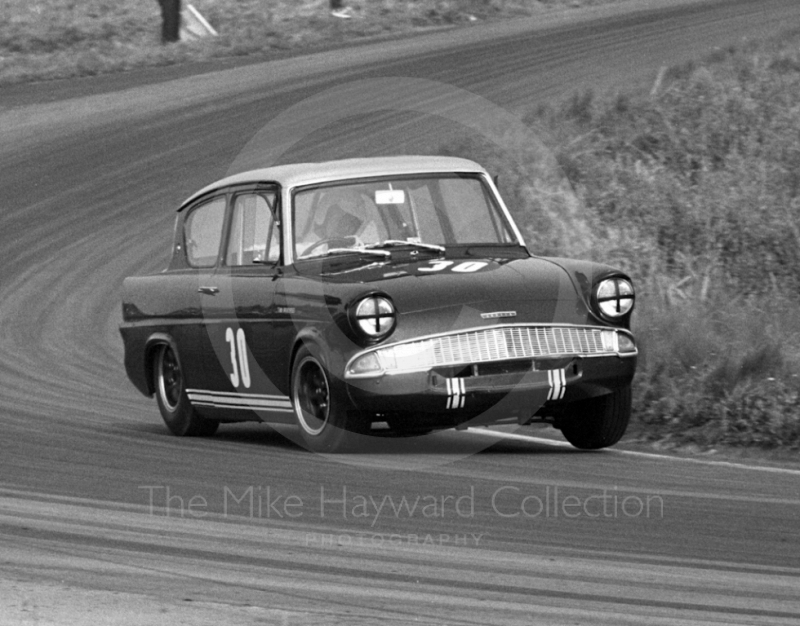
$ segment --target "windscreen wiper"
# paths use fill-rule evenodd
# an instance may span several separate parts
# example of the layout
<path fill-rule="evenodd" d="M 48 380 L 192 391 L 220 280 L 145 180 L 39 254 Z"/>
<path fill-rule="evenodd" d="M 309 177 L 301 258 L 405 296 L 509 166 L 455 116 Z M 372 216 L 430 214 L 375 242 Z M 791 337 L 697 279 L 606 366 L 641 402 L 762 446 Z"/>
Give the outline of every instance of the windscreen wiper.
<path fill-rule="evenodd" d="M 441 245 L 403 240 L 389 239 L 383 241 L 365 246 L 365 249 L 370 250 L 374 250 L 385 247 L 408 246 L 415 247 L 438 252 L 445 252 L 445 247 Z"/>
<path fill-rule="evenodd" d="M 316 254 L 312 254 L 304 256 L 301 256 L 297 259 L 302 260 L 319 257 L 323 257 L 334 254 L 364 254 L 386 258 L 391 256 L 390 251 L 382 250 L 369 249 L 365 247 L 356 247 L 354 248 L 332 248 L 322 253 Z"/>

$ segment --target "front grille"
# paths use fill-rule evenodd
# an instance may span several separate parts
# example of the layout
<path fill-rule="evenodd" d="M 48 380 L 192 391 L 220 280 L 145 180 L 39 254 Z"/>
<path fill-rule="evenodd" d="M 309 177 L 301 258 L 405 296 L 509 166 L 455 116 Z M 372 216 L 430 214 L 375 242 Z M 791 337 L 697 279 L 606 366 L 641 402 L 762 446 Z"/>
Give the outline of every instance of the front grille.
<path fill-rule="evenodd" d="M 559 327 L 544 328 L 540 327 L 512 327 L 508 328 L 489 329 L 475 332 L 438 337 L 431 340 L 433 344 L 434 365 L 473 362 L 495 361 L 519 358 L 530 358 L 571 354 L 595 354 L 604 352 L 601 336 L 601 331 Z"/>
<path fill-rule="evenodd" d="M 502 326 L 432 337 L 381 348 L 376 351 L 385 370 L 416 370 L 436 367 L 521 359 L 570 356 L 587 356 L 615 354 L 618 349 L 616 330 L 588 327 L 552 326 Z"/>

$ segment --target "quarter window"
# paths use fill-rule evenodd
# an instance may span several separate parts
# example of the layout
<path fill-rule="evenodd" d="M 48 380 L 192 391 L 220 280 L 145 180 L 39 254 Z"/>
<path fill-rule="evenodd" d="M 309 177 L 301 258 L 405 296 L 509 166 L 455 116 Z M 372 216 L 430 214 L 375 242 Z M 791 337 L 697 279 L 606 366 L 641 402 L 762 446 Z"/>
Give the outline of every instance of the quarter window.
<path fill-rule="evenodd" d="M 185 220 L 184 231 L 188 264 L 194 267 L 214 267 L 219 253 L 225 214 L 226 202 L 225 196 L 220 196 L 192 210 Z"/>

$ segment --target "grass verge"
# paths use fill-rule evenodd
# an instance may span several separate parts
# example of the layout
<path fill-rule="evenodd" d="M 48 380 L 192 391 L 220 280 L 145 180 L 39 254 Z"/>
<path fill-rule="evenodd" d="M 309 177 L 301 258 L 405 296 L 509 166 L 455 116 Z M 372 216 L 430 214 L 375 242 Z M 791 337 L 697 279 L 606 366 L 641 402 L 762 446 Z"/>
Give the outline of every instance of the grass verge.
<path fill-rule="evenodd" d="M 451 147 L 448 151 L 469 154 L 501 173 L 501 188 L 534 249 L 541 254 L 586 256 L 624 268 L 636 280 L 638 299 L 634 325 L 641 347 L 640 366 L 634 386 L 634 436 L 679 445 L 726 445 L 800 450 L 800 191 L 800 33 L 789 33 L 777 39 L 719 52 L 703 62 L 670 69 L 649 93 L 577 94 L 562 105 L 530 112 L 529 125 L 547 130 L 556 168 L 546 166 L 546 155 L 523 144 L 504 149 L 478 144 Z"/>
<path fill-rule="evenodd" d="M 100 74 L 144 67 L 307 48 L 352 41 L 356 39 L 411 32 L 431 28 L 534 15 L 556 8 L 587 6 L 612 3 L 619 0 L 353 0 L 347 3 L 352 9 L 352 19 L 338 19 L 330 15 L 328 0 L 191 0 L 193 4 L 219 33 L 217 37 L 162 46 L 160 42 L 161 15 L 158 1 L 118 2 L 107 0 L 3 0 L 3 18 L 0 22 L 0 84 Z"/>

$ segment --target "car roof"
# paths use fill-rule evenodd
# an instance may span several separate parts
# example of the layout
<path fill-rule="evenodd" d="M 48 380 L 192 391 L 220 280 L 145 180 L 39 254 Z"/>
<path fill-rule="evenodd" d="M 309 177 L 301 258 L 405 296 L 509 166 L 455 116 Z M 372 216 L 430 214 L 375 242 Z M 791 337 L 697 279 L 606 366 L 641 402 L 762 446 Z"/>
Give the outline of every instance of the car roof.
<path fill-rule="evenodd" d="M 471 160 L 455 157 L 433 156 L 391 156 L 391 157 L 357 158 L 322 162 L 289 164 L 251 170 L 230 176 L 217 181 L 196 192 L 181 204 L 180 210 L 198 198 L 206 194 L 231 185 L 264 182 L 276 182 L 285 187 L 289 187 L 365 177 L 429 173 L 486 173 L 485 169 Z"/>

